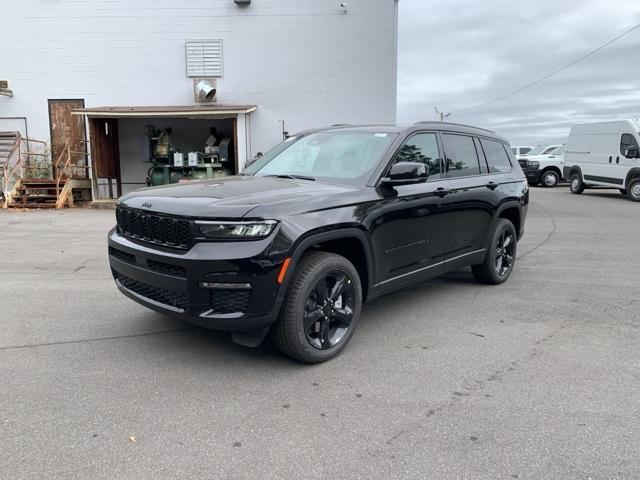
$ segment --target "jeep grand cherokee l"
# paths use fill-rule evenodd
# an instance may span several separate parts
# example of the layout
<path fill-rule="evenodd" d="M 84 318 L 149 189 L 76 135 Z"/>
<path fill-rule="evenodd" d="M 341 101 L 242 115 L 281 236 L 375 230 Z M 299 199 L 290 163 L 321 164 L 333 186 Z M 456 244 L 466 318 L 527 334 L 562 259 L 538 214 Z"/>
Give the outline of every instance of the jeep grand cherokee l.
<path fill-rule="evenodd" d="M 249 166 L 241 176 L 138 190 L 121 198 L 116 208 L 117 226 L 108 234 L 109 258 L 113 276 L 121 292 L 145 306 L 207 328 L 231 331 L 235 342 L 256 347 L 269 332 L 280 351 L 303 362 L 316 363 L 333 358 L 347 345 L 361 316 L 363 302 L 454 269 L 470 266 L 477 281 L 498 285 L 508 278 L 515 263 L 517 243 L 523 232 L 528 200 L 528 184 L 506 141 L 488 130 L 447 123 L 421 123 L 407 128 L 384 126 L 342 126 L 302 132 L 281 144 Z"/>

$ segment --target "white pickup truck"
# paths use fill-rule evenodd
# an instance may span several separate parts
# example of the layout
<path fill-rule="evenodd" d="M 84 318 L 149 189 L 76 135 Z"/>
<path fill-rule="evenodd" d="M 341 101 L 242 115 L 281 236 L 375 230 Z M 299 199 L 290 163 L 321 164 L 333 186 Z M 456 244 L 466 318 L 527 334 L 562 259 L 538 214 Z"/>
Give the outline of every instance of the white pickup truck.
<path fill-rule="evenodd" d="M 545 187 L 555 187 L 563 177 L 563 172 L 565 145 L 551 145 L 549 146 L 539 146 L 532 150 L 527 157 L 521 158 L 519 162 L 527 178 L 528 182 L 532 185 L 540 184 Z"/>

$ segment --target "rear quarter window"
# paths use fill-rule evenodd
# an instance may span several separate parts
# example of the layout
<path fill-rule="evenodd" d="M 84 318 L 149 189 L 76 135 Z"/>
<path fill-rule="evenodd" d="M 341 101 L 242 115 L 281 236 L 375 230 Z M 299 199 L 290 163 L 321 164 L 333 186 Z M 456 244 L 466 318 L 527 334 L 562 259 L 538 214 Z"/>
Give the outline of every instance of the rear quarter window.
<path fill-rule="evenodd" d="M 481 139 L 480 141 L 485 154 L 490 173 L 509 173 L 512 169 L 512 165 L 506 150 L 502 143 L 496 141 L 485 139 Z"/>

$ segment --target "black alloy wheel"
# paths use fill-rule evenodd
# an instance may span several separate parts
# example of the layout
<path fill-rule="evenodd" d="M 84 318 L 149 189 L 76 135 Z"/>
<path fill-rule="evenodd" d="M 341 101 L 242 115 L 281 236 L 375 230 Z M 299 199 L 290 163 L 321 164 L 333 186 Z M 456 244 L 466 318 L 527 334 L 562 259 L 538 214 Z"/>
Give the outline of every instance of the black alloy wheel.
<path fill-rule="evenodd" d="M 506 281 L 509 277 L 513 269 L 515 263 L 517 248 L 517 234 L 514 226 L 512 222 L 505 218 L 500 218 L 490 236 L 488 244 L 488 248 L 482 263 L 472 266 L 472 273 L 477 280 L 482 283 L 494 285 L 500 284 Z"/>
<path fill-rule="evenodd" d="M 326 350 L 338 344 L 346 334 L 352 323 L 354 314 L 355 292 L 353 281 L 346 273 L 339 271 L 331 271 L 319 279 L 306 301 L 303 322 L 305 335 L 310 344 L 317 349 Z"/>
<path fill-rule="evenodd" d="M 508 273 L 513 266 L 513 262 L 514 258 L 516 241 L 513 233 L 508 229 L 504 229 L 500 235 L 496 246 L 495 261 L 495 269 L 498 276 L 503 277 Z"/>
<path fill-rule="evenodd" d="M 333 253 L 318 251 L 307 252 L 295 265 L 287 287 L 287 294 L 278 319 L 272 328 L 271 337 L 276 347 L 285 354 L 304 363 L 319 363 L 332 359 L 345 348 L 353 334 L 361 314 L 363 296 L 361 282 L 358 271 L 347 258 Z"/>

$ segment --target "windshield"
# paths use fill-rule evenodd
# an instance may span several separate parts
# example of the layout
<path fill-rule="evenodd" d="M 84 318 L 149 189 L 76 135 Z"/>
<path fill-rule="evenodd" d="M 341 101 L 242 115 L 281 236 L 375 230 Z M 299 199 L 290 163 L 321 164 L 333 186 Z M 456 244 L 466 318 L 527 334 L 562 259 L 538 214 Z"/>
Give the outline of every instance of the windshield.
<path fill-rule="evenodd" d="M 246 173 L 258 176 L 298 176 L 354 185 L 365 185 L 383 154 L 396 136 L 396 134 L 384 133 L 341 131 L 330 131 L 328 132 L 319 132 L 299 137 L 292 137 L 269 152 L 245 169 Z"/>
<path fill-rule="evenodd" d="M 539 155 L 549 148 L 547 145 L 542 145 L 534 148 L 529 152 L 529 156 Z"/>

